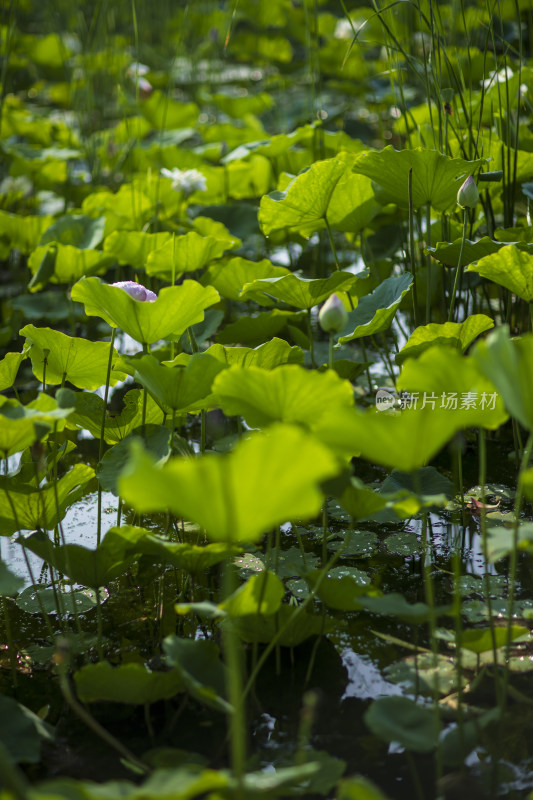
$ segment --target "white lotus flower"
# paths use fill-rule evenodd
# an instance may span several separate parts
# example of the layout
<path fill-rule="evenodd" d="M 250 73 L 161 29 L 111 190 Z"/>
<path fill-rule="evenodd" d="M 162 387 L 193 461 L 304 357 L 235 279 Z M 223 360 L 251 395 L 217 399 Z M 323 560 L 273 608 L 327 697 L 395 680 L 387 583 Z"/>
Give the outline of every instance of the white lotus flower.
<path fill-rule="evenodd" d="M 207 182 L 205 176 L 199 171 L 195 169 L 183 170 L 176 168 L 170 170 L 162 167 L 160 174 L 172 181 L 172 188 L 177 191 L 181 191 L 186 197 L 196 191 L 207 191 Z"/>

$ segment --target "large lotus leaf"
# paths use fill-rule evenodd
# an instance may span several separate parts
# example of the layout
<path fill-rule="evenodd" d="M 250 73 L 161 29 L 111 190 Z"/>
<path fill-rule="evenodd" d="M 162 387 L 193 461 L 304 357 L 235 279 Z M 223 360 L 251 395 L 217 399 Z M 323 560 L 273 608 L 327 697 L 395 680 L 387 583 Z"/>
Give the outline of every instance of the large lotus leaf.
<path fill-rule="evenodd" d="M 526 429 L 533 430 L 533 334 L 527 334 L 516 340 L 511 340 L 507 326 L 502 326 L 489 334 L 486 338 L 475 345 L 472 355 L 478 365 L 481 372 L 493 383 L 502 399 L 508 412 L 520 422 Z"/>
<path fill-rule="evenodd" d="M 93 192 L 86 197 L 82 204 L 82 211 L 90 216 L 102 216 L 106 217 L 105 236 L 110 235 L 115 229 L 135 230 L 139 229 L 154 211 L 154 205 L 148 197 L 138 190 L 134 190 L 131 184 L 123 184 L 116 194 L 108 191 Z"/>
<path fill-rule="evenodd" d="M 22 353 L 7 353 L 5 357 L 0 362 L 0 391 L 4 391 L 9 388 L 14 384 L 20 365 L 27 357 L 26 347 Z"/>
<path fill-rule="evenodd" d="M 395 470 L 386 478 L 380 489 L 380 493 L 385 496 L 406 492 L 416 496 L 421 505 L 444 505 L 454 496 L 454 487 L 451 481 L 432 466 L 427 466 L 410 473 L 405 473 Z"/>
<path fill-rule="evenodd" d="M 53 529 L 58 522 L 62 520 L 68 508 L 80 498 L 86 485 L 94 476 L 94 470 L 87 465 L 77 464 L 54 484 L 47 484 L 38 488 L 31 485 L 16 483 L 14 488 L 3 489 L 5 484 L 0 484 L 0 535 L 11 535 L 18 530 Z"/>
<path fill-rule="evenodd" d="M 131 460 L 118 483 L 121 496 L 139 511 L 170 510 L 196 522 L 204 528 L 211 539 L 237 543 L 258 540 L 265 531 L 289 519 L 313 517 L 320 510 L 322 495 L 317 484 L 339 472 L 337 462 L 329 451 L 303 430 L 288 425 L 277 425 L 265 433 L 255 434 L 239 443 L 231 454 L 220 456 L 211 454 L 197 458 L 173 458 L 161 468 L 156 468 L 152 460 L 140 446 L 132 447 Z"/>
<path fill-rule="evenodd" d="M 477 427 L 496 429 L 505 422 L 508 416 L 502 398 L 498 394 L 496 387 L 482 372 L 473 356 L 464 356 L 450 348 L 435 345 L 424 351 L 418 359 L 409 359 L 404 365 L 396 387 L 401 391 L 408 391 L 414 399 L 416 393 L 419 407 L 441 409 L 457 418 L 458 424 L 462 427 Z"/>
<path fill-rule="evenodd" d="M 269 571 L 265 571 L 258 575 L 253 575 L 222 603 L 218 606 L 228 617 L 242 617 L 250 615 L 268 615 L 275 614 L 279 609 L 285 593 L 283 583 L 275 573 Z"/>
<path fill-rule="evenodd" d="M 72 337 L 49 328 L 37 328 L 32 325 L 28 325 L 20 330 L 20 335 L 26 337 L 31 346 L 29 353 L 34 374 L 42 382 L 44 376 L 47 384 L 62 384 L 65 380 L 82 389 L 94 390 L 106 384 L 110 348 L 109 344 Z M 115 370 L 111 373 L 110 384 L 114 385 L 119 381 L 125 379 L 126 374 Z M 113 361 L 116 362 L 119 356 L 117 352 L 113 350 Z M 46 372 L 44 372 L 45 350 L 46 352 Z"/>
<path fill-rule="evenodd" d="M 13 573 L 4 562 L 0 560 L 0 597 L 12 596 L 17 594 L 24 584 L 24 579 Z"/>
<path fill-rule="evenodd" d="M 303 140 L 309 140 L 315 133 L 315 127 L 310 125 L 300 127 L 288 134 L 278 134 L 262 140 L 250 142 L 240 145 L 221 159 L 222 163 L 229 163 L 236 160 L 244 159 L 252 153 L 262 154 L 271 157 L 278 157 Z"/>
<path fill-rule="evenodd" d="M 41 393 L 37 398 L 25 407 L 16 400 L 8 400 L 3 397 L 0 401 L 0 452 L 4 458 L 21 451 L 48 433 L 53 425 L 58 430 L 62 430 L 72 409 L 68 408 L 64 409 L 58 408 L 57 402 L 53 398 Z"/>
<path fill-rule="evenodd" d="M 22 545 L 56 568 L 58 572 L 67 576 L 74 582 L 96 589 L 108 585 L 110 581 L 117 577 L 127 570 L 135 558 L 135 554 L 127 554 L 128 544 L 120 536 L 116 536 L 111 529 L 94 551 L 78 544 L 55 545 L 45 532 L 37 531 L 21 537 L 17 541 Z"/>
<path fill-rule="evenodd" d="M 420 602 L 412 604 L 408 602 L 402 594 L 396 593 L 391 593 L 381 596 L 370 596 L 359 599 L 360 606 L 367 610 L 380 615 L 397 617 L 403 621 L 417 624 L 429 621 L 433 615 L 447 614 L 451 613 L 451 606 L 439 606 L 432 608 L 427 604 Z"/>
<path fill-rule="evenodd" d="M 369 225 L 372 220 L 382 208 L 381 204 L 377 202 L 371 180 L 363 175 L 345 172 L 336 185 L 328 206 L 327 219 L 331 228 L 341 231 L 355 233 Z"/>
<path fill-rule="evenodd" d="M 509 555 L 514 549 L 514 538 L 508 528 L 502 526 L 500 527 L 489 528 L 488 533 L 487 557 L 490 562 L 496 562 Z M 533 551 L 533 524 L 525 522 L 519 526 L 516 547 L 517 551 L 525 551 L 532 555 Z M 530 500 L 533 496 L 532 488 L 533 469 L 531 468 L 523 472 L 522 481 L 525 495 Z"/>
<path fill-rule="evenodd" d="M 248 615 L 244 617 L 223 621 L 222 625 L 229 625 L 238 632 L 240 638 L 247 642 L 268 643 L 277 635 L 279 630 L 284 630 L 277 641 L 281 647 L 296 647 L 311 636 L 323 635 L 333 630 L 338 622 L 328 617 L 319 616 L 300 611 L 296 608 L 287 604 L 282 604 L 276 615 L 263 616 L 259 615 Z"/>
<path fill-rule="evenodd" d="M 73 300 L 83 303 L 87 316 L 99 316 L 113 327 L 119 327 L 137 341 L 144 344 L 150 344 L 170 336 L 176 338 L 182 335 L 188 327 L 203 320 L 204 310 L 219 300 L 218 292 L 211 287 L 203 287 L 195 281 L 187 280 L 182 285 L 163 288 L 155 302 L 141 302 L 136 300 L 121 288 L 105 284 L 96 278 L 84 278 L 74 285 L 71 295 Z"/>
<path fill-rule="evenodd" d="M 111 528 L 105 536 L 112 536 L 122 542 L 127 556 L 136 555 L 142 555 L 149 556 L 158 563 L 171 565 L 178 569 L 184 569 L 192 573 L 200 573 L 205 572 L 211 567 L 241 552 L 240 548 L 217 542 L 201 546 L 188 543 L 177 543 L 156 535 L 146 529 L 128 525 L 124 525 L 118 528 Z"/>
<path fill-rule="evenodd" d="M 319 598 L 331 608 L 346 611 L 360 610 L 361 608 L 358 598 L 371 593 L 370 580 L 366 572 L 350 567 L 335 567 L 327 572 L 321 581 L 317 593 Z M 305 575 L 307 579 L 313 586 L 321 576 L 321 571 L 315 570 Z"/>
<path fill-rule="evenodd" d="M 386 330 L 390 325 L 403 298 L 410 288 L 413 282 L 413 276 L 409 273 L 405 273 L 400 276 L 389 277 L 385 280 L 370 294 L 361 298 L 356 309 L 348 313 L 348 321 L 339 338 L 340 343 L 346 342 Z"/>
<path fill-rule="evenodd" d="M 135 370 L 135 380 L 143 385 L 166 412 L 189 412 L 199 410 L 206 405 L 206 400 L 210 394 L 212 385 L 215 378 L 226 367 L 221 361 L 205 353 L 196 353 L 190 358 L 186 366 L 176 366 L 172 367 L 162 365 L 151 355 L 144 356 L 139 360 L 134 362 Z"/>
<path fill-rule="evenodd" d="M 310 232 L 324 227 L 329 204 L 336 186 L 347 170 L 351 168 L 353 157 L 343 152 L 334 158 L 317 162 L 294 178 L 284 192 L 277 191 L 262 197 L 258 217 L 263 233 L 267 236 L 276 231 L 303 229 Z"/>
<path fill-rule="evenodd" d="M 262 312 L 254 316 L 244 315 L 235 322 L 228 325 L 217 335 L 218 342 L 222 344 L 230 344 L 244 342 L 253 347 L 262 343 L 284 330 L 288 330 L 288 326 L 297 326 L 305 320 L 305 312 L 295 312 L 273 309 L 272 311 Z"/>
<path fill-rule="evenodd" d="M 494 323 L 488 316 L 481 314 L 469 315 L 463 322 L 431 323 L 427 325 L 417 327 L 401 350 L 396 356 L 396 363 L 401 364 L 408 358 L 419 356 L 423 352 L 434 345 L 448 345 L 464 353 L 473 341 L 482 333 L 494 327 Z"/>
<path fill-rule="evenodd" d="M 258 262 L 254 262 L 238 256 L 230 259 L 218 262 L 208 267 L 202 277 L 202 284 L 211 285 L 224 297 L 236 301 L 241 299 L 240 294 L 245 284 L 262 279 L 280 277 L 291 274 L 289 270 L 283 267 L 274 266 L 267 258 Z M 264 296 L 263 305 L 273 305 L 273 301 Z"/>
<path fill-rule="evenodd" d="M 220 221 L 209 217 L 199 216 L 194 218 L 191 223 L 195 231 L 205 237 L 211 237 L 226 243 L 226 249 L 236 249 L 240 247 L 242 243 L 240 239 L 235 235 Z"/>
<path fill-rule="evenodd" d="M 391 696 L 375 699 L 364 715 L 365 723 L 375 735 L 386 742 L 398 742 L 408 750 L 423 753 L 428 753 L 436 748 L 439 740 L 440 724 L 434 710 L 430 708 L 421 706 L 412 700 L 401 696 Z"/>
<path fill-rule="evenodd" d="M 458 643 L 462 648 L 478 654 L 492 650 L 493 647 L 500 648 L 507 644 L 509 633 L 511 642 L 530 633 L 529 628 L 517 625 L 512 625 L 509 632 L 508 626 L 495 627 L 475 628 L 461 631 Z M 457 635 L 454 635 L 455 640 L 457 644 Z"/>
<path fill-rule="evenodd" d="M 503 247 L 497 252 L 480 259 L 477 263 L 470 266 L 467 271 L 477 273 L 507 288 L 528 302 L 533 302 L 533 255 L 520 249 L 514 245 L 510 244 Z"/>
<path fill-rule="evenodd" d="M 109 491 L 118 496 L 117 480 L 120 473 L 128 460 L 131 437 L 137 434 L 133 433 L 115 445 L 106 452 L 96 468 L 96 474 L 99 482 L 104 491 Z M 147 450 L 160 462 L 167 460 L 171 452 L 171 431 L 168 427 L 145 425 L 142 430 L 144 444 Z"/>
<path fill-rule="evenodd" d="M 437 151 L 420 148 L 400 150 L 388 146 L 381 151 L 368 151 L 356 156 L 353 171 L 368 176 L 378 185 L 377 199 L 384 204 L 392 202 L 403 208 L 409 208 L 408 191 L 408 183 L 409 173 L 412 168 L 412 185 L 413 205 L 416 210 L 429 204 L 436 210 L 444 212 L 456 206 L 457 193 L 460 186 L 459 177 L 473 174 L 485 160 L 470 161 L 449 158 Z"/>
<path fill-rule="evenodd" d="M 21 762 L 35 764 L 41 760 L 41 745 L 42 741 L 53 742 L 53 728 L 42 720 L 28 708 L 20 704 L 12 697 L 0 695 L 0 742 L 3 746 L 3 751 L 7 753 L 8 757 L 17 763 Z M 11 769 L 4 766 L 5 770 Z"/>
<path fill-rule="evenodd" d="M 178 129 L 196 125 L 200 108 L 194 103 L 181 103 L 169 98 L 167 94 L 157 90 L 152 93 L 147 99 L 143 100 L 141 107 L 141 112 L 157 131 L 161 130 Z"/>
<path fill-rule="evenodd" d="M 213 260 L 220 258 L 231 245 L 226 241 L 210 236 L 203 236 L 194 231 L 182 235 L 173 237 L 157 250 L 152 251 L 149 255 L 146 262 L 146 270 L 149 275 L 156 275 L 167 279 L 171 278 L 172 274 L 178 275 L 182 273 L 200 270 Z M 240 244 L 239 240 L 235 240 L 236 244 Z"/>
<path fill-rule="evenodd" d="M 275 298 L 289 305 L 304 309 L 309 309 L 321 303 L 336 291 L 348 291 L 358 278 L 351 273 L 337 271 L 325 279 L 311 279 L 299 277 L 292 273 L 283 276 L 259 279 L 245 285 L 241 292 L 241 299 L 246 301 L 250 299 L 262 304 L 265 295 Z"/>
<path fill-rule="evenodd" d="M 39 245 L 44 245 L 54 242 L 72 246 L 79 249 L 94 249 L 102 242 L 105 224 L 105 218 L 93 218 L 83 215 L 68 214 L 60 217 L 48 228 L 43 233 Z"/>
<path fill-rule="evenodd" d="M 107 444 L 115 444 L 121 441 L 131 432 L 142 425 L 143 411 L 143 391 L 136 389 L 131 389 L 124 397 L 124 408 L 118 415 L 109 416 L 106 412 L 104 439 Z M 82 392 L 75 394 L 75 407 L 68 419 L 66 424 L 67 428 L 76 429 L 81 428 L 87 430 L 96 438 L 100 438 L 102 415 L 104 411 L 104 400 L 94 393 Z M 164 413 L 149 395 L 146 402 L 145 425 L 162 423 Z"/>
<path fill-rule="evenodd" d="M 499 242 L 494 241 L 488 237 L 483 237 L 479 240 L 475 242 L 466 239 L 461 261 L 462 266 L 468 265 L 483 258 L 498 252 L 503 248 L 504 244 Z M 444 242 L 437 243 L 436 247 L 428 247 L 427 250 L 433 258 L 441 263 L 451 267 L 457 267 L 462 241 L 462 237 L 452 243 Z M 513 242 L 520 250 L 528 250 L 527 245 Z"/>
<path fill-rule="evenodd" d="M 245 347 L 229 347 L 219 344 L 215 344 L 208 348 L 205 352 L 226 364 L 247 367 L 253 366 L 264 369 L 271 369 L 286 363 L 293 363 L 304 364 L 304 353 L 300 347 L 292 347 L 284 340 L 275 337 L 254 349 Z"/>
<path fill-rule="evenodd" d="M 58 244 L 47 244 L 37 247 L 32 253 L 28 260 L 28 265 L 33 275 L 37 275 L 38 271 L 45 256 L 52 246 L 56 249 L 54 268 L 49 280 L 53 283 L 60 283 L 71 284 L 84 276 L 96 275 L 105 273 L 114 262 L 115 258 L 104 252 L 92 249 L 80 249 L 70 245 Z M 48 278 L 44 276 L 32 284 L 32 292 L 44 286 Z"/>
<path fill-rule="evenodd" d="M 163 642 L 163 649 L 168 661 L 181 676 L 184 684 L 193 697 L 211 707 L 224 712 L 232 712 L 233 708 L 224 697 L 227 678 L 226 669 L 220 658 L 219 649 L 215 642 L 205 639 L 191 640 L 172 635 L 165 638 Z"/>
<path fill-rule="evenodd" d="M 150 254 L 155 250 L 162 248 L 173 236 L 169 233 L 159 233 L 151 234 L 135 231 L 117 230 L 110 234 L 104 242 L 104 251 L 112 255 L 121 264 L 127 264 L 136 269 L 145 269 L 147 260 Z"/>
<path fill-rule="evenodd" d="M 1 258 L 7 258 L 11 249 L 16 248 L 26 255 L 30 253 L 37 246 L 44 231 L 55 221 L 51 215 L 35 216 L 21 216 L 0 210 L 0 254 Z"/>
<path fill-rule="evenodd" d="M 228 416 L 241 415 L 251 427 L 262 427 L 276 421 L 303 423 L 311 427 L 315 425 L 324 412 L 333 408 L 350 407 L 354 403 L 353 390 L 349 382 L 341 380 L 334 371 L 329 370 L 322 373 L 307 370 L 298 365 L 289 364 L 280 366 L 274 370 L 266 370 L 255 367 L 246 367 L 234 366 L 217 376 L 213 385 L 213 389 L 217 403 Z"/>
<path fill-rule="evenodd" d="M 156 672 L 141 664 L 135 663 L 124 664 L 116 667 L 105 661 L 94 664 L 88 664 L 73 674 L 78 696 L 82 702 L 98 702 L 103 701 L 145 705 L 175 696 L 177 693 L 185 691 L 185 686 L 180 672 L 174 669 Z"/>
<path fill-rule="evenodd" d="M 318 422 L 314 430 L 315 434 L 330 447 L 340 454 L 349 457 L 358 455 L 380 464 L 407 472 L 424 465 L 446 444 L 461 427 L 461 414 L 427 406 L 423 409 L 409 408 L 400 413 L 391 414 L 378 411 L 361 412 L 357 410 L 338 408 L 333 413 L 325 413 Z"/>

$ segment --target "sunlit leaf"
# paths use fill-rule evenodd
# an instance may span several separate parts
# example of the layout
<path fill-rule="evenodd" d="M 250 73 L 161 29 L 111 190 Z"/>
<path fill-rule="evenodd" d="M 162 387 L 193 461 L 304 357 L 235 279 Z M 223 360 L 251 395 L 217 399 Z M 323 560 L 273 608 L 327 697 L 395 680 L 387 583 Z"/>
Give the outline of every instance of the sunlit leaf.
<path fill-rule="evenodd" d="M 285 422 L 302 422 L 313 428 L 325 410 L 329 411 L 333 408 L 348 407 L 353 406 L 353 390 L 349 382 L 341 380 L 332 370 L 322 373 L 306 370 L 301 365 L 280 365 L 276 370 L 267 370 L 254 367 L 244 367 L 234 366 L 217 376 L 212 386 L 217 402 L 226 414 L 232 416 L 241 415 L 251 427 L 262 427 L 276 421 Z"/>
<path fill-rule="evenodd" d="M 138 342 L 149 344 L 170 336 L 177 338 L 190 326 L 204 319 L 204 309 L 219 301 L 218 292 L 211 287 L 203 287 L 195 281 L 186 280 L 182 285 L 163 288 L 155 302 L 141 302 L 136 300 L 121 288 L 105 284 L 95 277 L 79 280 L 72 289 L 71 295 L 73 300 L 84 303 L 86 315 L 102 317 L 111 327 L 119 327 Z"/>
<path fill-rule="evenodd" d="M 62 384 L 65 380 L 82 389 L 95 390 L 106 383 L 110 349 L 109 344 L 72 337 L 49 328 L 37 328 L 32 325 L 28 325 L 20 330 L 20 335 L 26 337 L 31 346 L 29 352 L 35 376 L 41 381 L 45 378 L 47 384 Z M 110 386 L 125 378 L 125 374 L 115 370 L 110 376 Z M 118 360 L 118 354 L 114 349 L 112 361 Z"/>
<path fill-rule="evenodd" d="M 142 448 L 134 447 L 131 460 L 119 481 L 119 490 L 122 497 L 139 511 L 169 510 L 193 520 L 205 528 L 211 539 L 229 542 L 254 541 L 268 529 L 291 518 L 309 518 L 318 512 L 323 497 L 316 483 L 338 472 L 337 463 L 327 449 L 299 428 L 278 425 L 261 434 L 256 434 L 241 442 L 232 453 L 223 456 L 209 455 L 199 458 L 173 458 L 159 470 Z M 210 503 L 204 502 L 207 495 Z"/>
<path fill-rule="evenodd" d="M 494 327 L 494 323 L 488 316 L 481 314 L 469 315 L 462 323 L 448 322 L 439 324 L 435 323 L 417 327 L 411 335 L 396 357 L 396 363 L 401 365 L 407 358 L 416 357 L 433 345 L 446 345 L 454 347 L 464 353 L 475 339 L 481 334 Z"/>
<path fill-rule="evenodd" d="M 175 696 L 179 692 L 185 691 L 185 685 L 178 670 L 154 671 L 141 664 L 135 663 L 124 664 L 119 666 L 112 666 L 108 661 L 102 661 L 96 664 L 88 664 L 73 674 L 78 696 L 82 702 L 98 702 L 103 701 L 139 704 L 152 703 Z"/>
<path fill-rule="evenodd" d="M 505 287 L 529 303 L 533 301 L 533 255 L 520 249 L 515 245 L 511 244 L 503 247 L 496 253 L 486 256 L 470 266 L 467 271 L 477 273 Z"/>
<path fill-rule="evenodd" d="M 412 285 L 413 279 L 411 273 L 405 273 L 400 276 L 388 278 L 379 285 L 371 294 L 361 298 L 356 308 L 348 314 L 348 322 L 338 339 L 340 343 L 347 342 L 385 330 L 389 327 L 402 300 Z"/>
<path fill-rule="evenodd" d="M 347 291 L 357 279 L 354 274 L 337 271 L 325 279 L 312 279 L 302 278 L 290 273 L 284 276 L 258 279 L 246 284 L 242 289 L 240 297 L 244 300 L 252 299 L 261 304 L 265 295 L 273 297 L 287 304 L 298 308 L 309 309 L 321 303 L 336 291 Z"/>

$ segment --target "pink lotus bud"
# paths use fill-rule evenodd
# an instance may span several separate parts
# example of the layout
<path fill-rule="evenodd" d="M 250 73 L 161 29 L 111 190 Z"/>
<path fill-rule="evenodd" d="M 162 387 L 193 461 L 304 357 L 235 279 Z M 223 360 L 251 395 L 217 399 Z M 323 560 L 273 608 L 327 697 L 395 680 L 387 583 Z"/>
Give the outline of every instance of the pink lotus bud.
<path fill-rule="evenodd" d="M 348 318 L 348 313 L 344 305 L 337 294 L 332 294 L 320 309 L 318 317 L 320 325 L 325 332 L 340 333 L 346 325 Z"/>
<path fill-rule="evenodd" d="M 152 291 L 146 288 L 142 285 L 133 281 L 119 281 L 110 285 L 124 290 L 134 299 L 141 302 L 153 302 L 157 299 L 157 295 Z"/>
<path fill-rule="evenodd" d="M 479 199 L 479 192 L 476 184 L 472 176 L 468 176 L 468 177 L 461 186 L 457 195 L 457 201 L 460 206 L 464 208 L 474 208 Z"/>

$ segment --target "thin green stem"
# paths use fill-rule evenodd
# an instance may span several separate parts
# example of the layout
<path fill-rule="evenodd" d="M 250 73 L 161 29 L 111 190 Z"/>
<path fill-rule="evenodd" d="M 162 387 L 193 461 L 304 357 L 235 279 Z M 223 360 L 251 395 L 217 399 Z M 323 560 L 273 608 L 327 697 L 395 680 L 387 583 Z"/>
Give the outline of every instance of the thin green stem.
<path fill-rule="evenodd" d="M 112 328 L 111 333 L 109 353 L 103 404 L 100 433 L 99 452 L 98 460 L 101 462 L 103 455 L 105 440 L 105 428 L 110 380 L 114 351 L 114 344 L 116 328 Z M 102 502 L 102 490 L 100 482 L 98 484 L 97 509 L 97 545 L 99 545 L 101 540 L 101 524 Z"/>
<path fill-rule="evenodd" d="M 450 300 L 450 304 L 448 316 L 448 322 L 452 322 L 454 317 L 454 310 L 457 297 L 457 293 L 462 281 L 462 271 L 463 273 L 462 261 L 467 232 L 468 220 L 468 208 L 463 208 L 463 229 L 461 245 L 458 260 L 454 282 L 452 293 Z"/>

